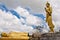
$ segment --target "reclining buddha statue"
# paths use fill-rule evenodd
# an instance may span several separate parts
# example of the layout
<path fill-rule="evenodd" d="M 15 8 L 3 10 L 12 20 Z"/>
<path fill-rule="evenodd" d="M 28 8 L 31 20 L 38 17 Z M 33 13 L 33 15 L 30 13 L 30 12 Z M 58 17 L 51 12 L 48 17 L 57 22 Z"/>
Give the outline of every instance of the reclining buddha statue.
<path fill-rule="evenodd" d="M 26 32 L 9 32 L 11 33 L 2 32 L 1 35 L 1 37 L 13 38 L 25 39 L 29 40 L 27 39 L 29 39 L 28 33 Z"/>

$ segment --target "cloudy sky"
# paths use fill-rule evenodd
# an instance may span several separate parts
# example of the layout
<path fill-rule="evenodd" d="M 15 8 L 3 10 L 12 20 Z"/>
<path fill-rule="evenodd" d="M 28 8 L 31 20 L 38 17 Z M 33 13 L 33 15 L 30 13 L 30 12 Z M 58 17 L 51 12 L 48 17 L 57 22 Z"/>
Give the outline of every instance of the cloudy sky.
<path fill-rule="evenodd" d="M 16 8 L 17 6 L 28 7 L 28 6 L 32 8 L 35 12 L 43 12 L 45 4 L 47 0 L 0 0 L 0 2 L 1 2 L 12 8 Z"/>
<path fill-rule="evenodd" d="M 5 31 L 6 32 L 7 31 L 8 32 L 8 31 L 25 31 L 25 32 L 32 32 L 32 30 L 35 30 L 33 28 L 34 25 L 35 27 L 39 25 L 42 25 L 44 21 L 43 20 L 41 17 L 35 16 L 31 14 L 26 9 L 20 7 L 27 7 L 28 6 L 32 8 L 32 10 L 34 10 L 35 12 L 42 12 L 42 9 L 44 5 L 42 5 L 45 2 L 41 0 L 41 1 L 32 1 L 32 0 L 26 0 L 24 1 L 24 0 L 19 0 L 17 1 L 17 0 L 12 0 L 10 1 L 10 0 L 8 1 L 8 0 L 0 0 L 0 1 L 2 4 L 5 4 L 5 6 L 7 6 L 7 8 L 14 8 L 13 11 L 12 10 L 10 11 L 10 9 L 7 9 L 4 6 L 1 6 L 1 4 L 0 4 L 0 12 L 1 13 L 0 16 L 1 17 L 0 20 L 1 20 L 1 23 L 0 23 L 0 29 L 1 31 Z M 19 14 L 19 17 L 21 17 L 18 19 L 16 15 Z M 6 10 L 9 10 L 6 12 Z M 15 12 L 17 12 L 16 14 Z M 40 3 L 40 2 L 42 2 Z M 3 10 L 5 10 L 3 11 Z M 13 15 L 13 14 L 15 14 Z M 15 10 L 15 11 L 14 11 Z M 11 11 L 12 11 L 12 12 Z M 14 12 L 13 12 L 14 11 Z M 43 15 L 43 14 L 42 15 Z M 34 21 L 33 21 L 34 20 Z"/>

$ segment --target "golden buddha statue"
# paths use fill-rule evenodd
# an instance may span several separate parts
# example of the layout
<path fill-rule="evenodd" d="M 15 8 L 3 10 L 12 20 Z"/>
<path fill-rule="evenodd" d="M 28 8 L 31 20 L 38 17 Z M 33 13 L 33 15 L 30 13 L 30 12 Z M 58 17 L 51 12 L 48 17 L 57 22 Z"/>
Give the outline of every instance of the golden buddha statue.
<path fill-rule="evenodd" d="M 54 26 L 52 22 L 52 6 L 51 8 L 50 3 L 47 2 L 46 5 L 45 9 L 46 13 L 46 22 L 47 22 L 50 29 L 50 32 L 54 32 Z"/>
<path fill-rule="evenodd" d="M 9 32 L 11 33 L 2 32 L 1 35 L 1 37 L 7 38 L 5 37 L 10 38 L 15 38 L 16 39 L 17 38 L 21 40 L 25 39 L 23 40 L 29 40 L 29 37 L 27 32 Z"/>

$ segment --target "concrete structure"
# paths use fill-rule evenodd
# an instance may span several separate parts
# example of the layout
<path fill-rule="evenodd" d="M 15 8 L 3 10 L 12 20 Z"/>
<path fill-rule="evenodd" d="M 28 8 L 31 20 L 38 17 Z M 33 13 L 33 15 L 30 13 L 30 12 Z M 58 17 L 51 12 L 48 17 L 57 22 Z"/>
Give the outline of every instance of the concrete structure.
<path fill-rule="evenodd" d="M 42 35 L 38 34 L 39 36 L 38 37 L 34 36 L 36 37 L 32 36 L 30 40 L 60 40 L 60 32 L 55 32 L 57 33 L 50 33 L 40 34 Z"/>

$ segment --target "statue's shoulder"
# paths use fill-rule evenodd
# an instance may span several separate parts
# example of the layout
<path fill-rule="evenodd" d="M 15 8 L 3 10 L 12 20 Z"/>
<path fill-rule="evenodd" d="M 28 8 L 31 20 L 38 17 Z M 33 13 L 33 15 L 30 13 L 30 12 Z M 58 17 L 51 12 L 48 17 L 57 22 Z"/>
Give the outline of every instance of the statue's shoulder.
<path fill-rule="evenodd" d="M 51 9 L 53 8 L 51 7 L 50 7 Z"/>
<path fill-rule="evenodd" d="M 52 11 L 52 7 L 50 7 L 50 11 Z"/>

